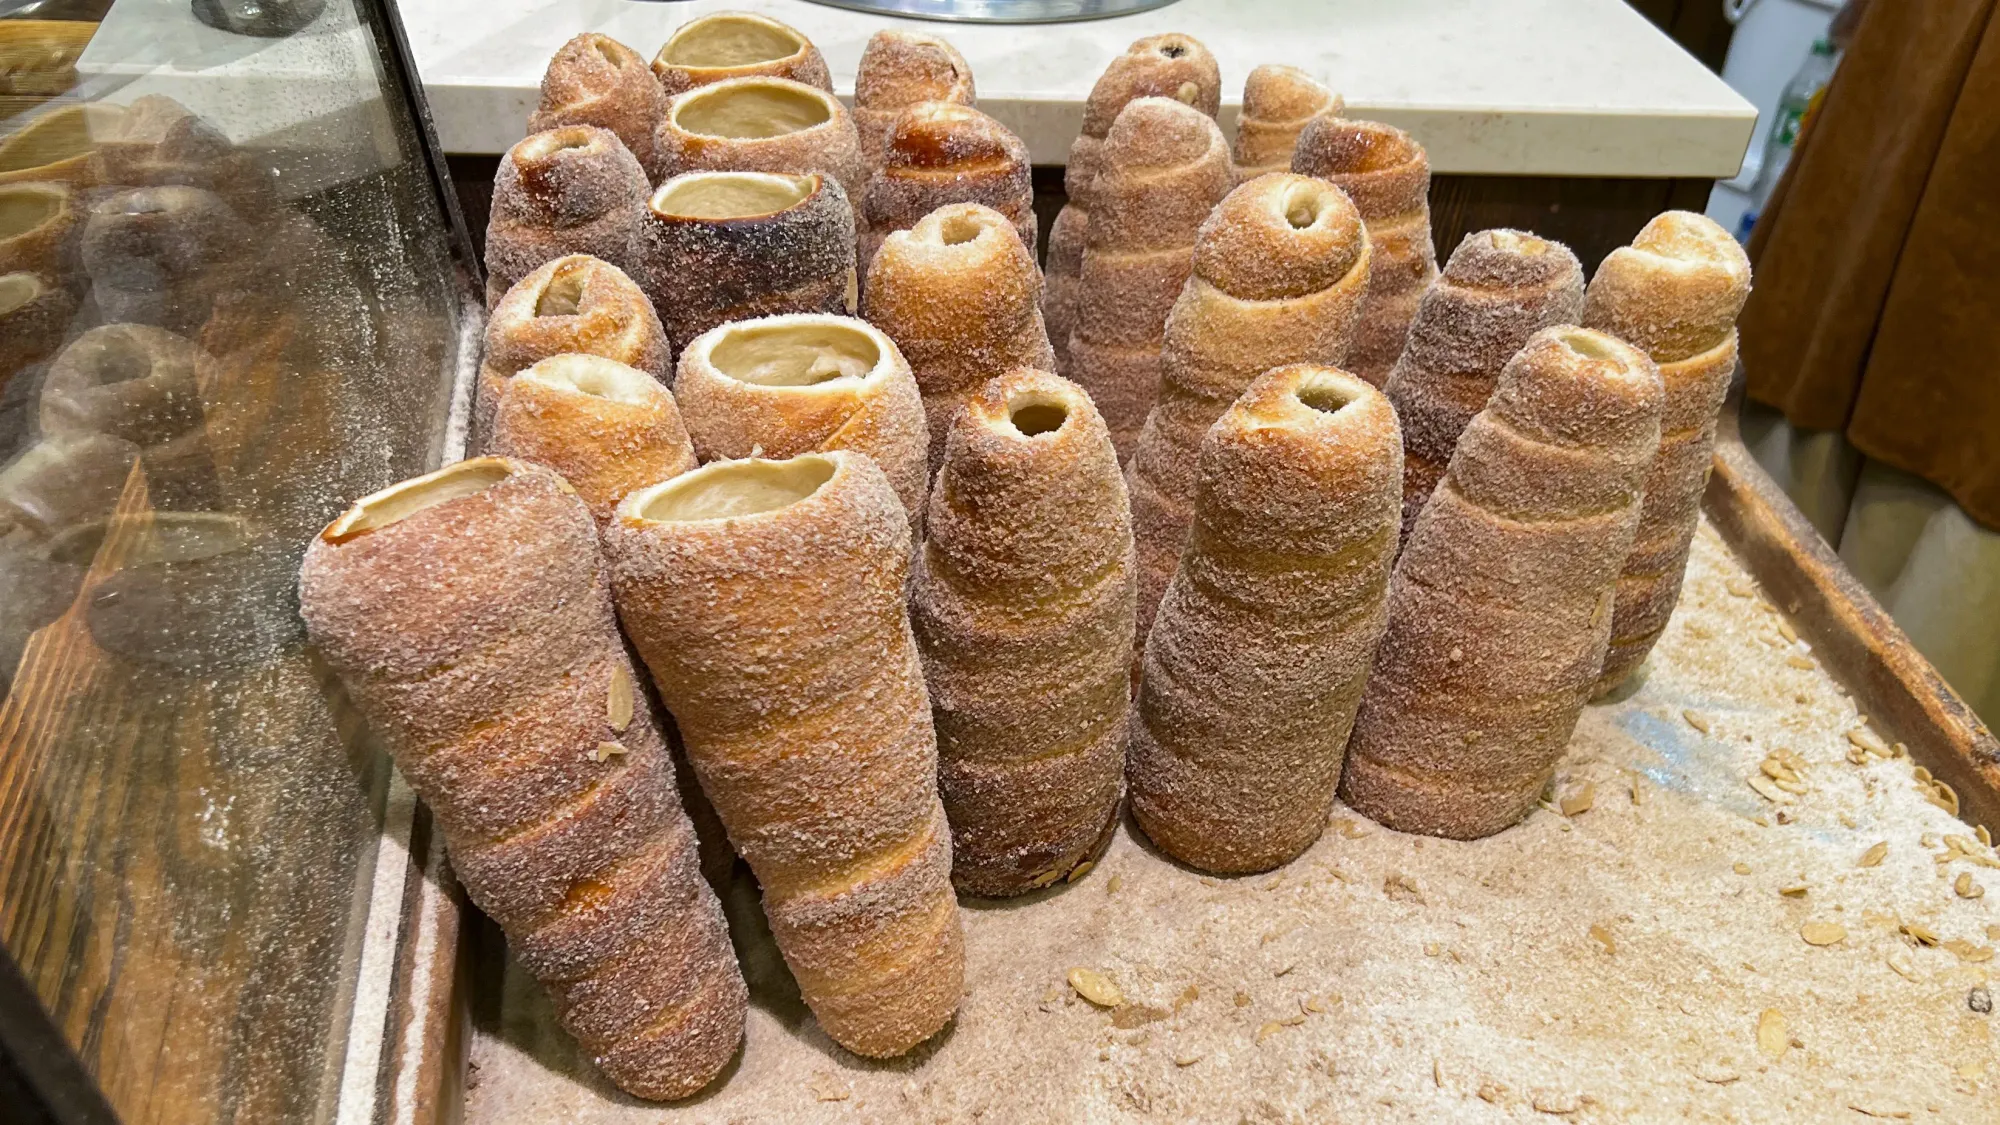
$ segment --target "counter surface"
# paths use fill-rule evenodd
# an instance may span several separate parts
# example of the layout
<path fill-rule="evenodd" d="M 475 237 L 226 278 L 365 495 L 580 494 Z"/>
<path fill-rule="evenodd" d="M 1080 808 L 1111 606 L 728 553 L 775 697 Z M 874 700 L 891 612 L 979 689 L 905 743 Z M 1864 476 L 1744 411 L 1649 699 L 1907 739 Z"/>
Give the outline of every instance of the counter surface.
<path fill-rule="evenodd" d="M 1232 130 L 1243 79 L 1254 65 L 1270 61 L 1299 66 L 1327 81 L 1347 99 L 1350 113 L 1407 128 L 1427 146 L 1437 173 L 1625 177 L 1726 177 L 1735 174 L 1755 125 L 1754 108 L 1621 0 L 1181 0 L 1163 9 L 1099 21 L 1042 25 L 955 24 L 887 18 L 792 0 L 701 0 L 670 4 L 607 0 L 428 0 L 403 6 L 403 18 L 444 149 L 457 153 L 500 153 L 523 134 L 547 60 L 564 41 L 585 29 L 608 33 L 650 58 L 677 25 L 705 12 L 732 8 L 765 12 L 798 28 L 822 48 L 841 94 L 850 94 L 860 54 L 870 34 L 887 25 L 922 30 L 951 39 L 973 66 L 981 107 L 1023 136 L 1037 164 L 1061 164 L 1080 124 L 1082 100 L 1107 62 L 1135 38 L 1170 30 L 1191 33 L 1215 51 L 1223 70 L 1225 130 Z"/>

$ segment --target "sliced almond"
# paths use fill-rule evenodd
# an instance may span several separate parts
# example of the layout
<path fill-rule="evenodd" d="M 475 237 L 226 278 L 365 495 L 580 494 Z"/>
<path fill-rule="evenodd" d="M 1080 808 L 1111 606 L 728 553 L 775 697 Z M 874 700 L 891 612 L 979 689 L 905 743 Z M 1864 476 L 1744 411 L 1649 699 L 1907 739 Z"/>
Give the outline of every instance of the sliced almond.
<path fill-rule="evenodd" d="M 1796 644 L 1799 640 L 1799 635 L 1786 619 L 1779 618 L 1776 623 L 1777 630 L 1787 643 Z"/>
<path fill-rule="evenodd" d="M 1808 921 L 1801 926 L 1800 935 L 1808 944 L 1818 947 L 1830 946 L 1842 942 L 1847 936 L 1847 929 L 1839 923 L 1820 921 Z"/>
<path fill-rule="evenodd" d="M 1810 892 L 1807 885 L 1803 883 L 1795 883 L 1780 888 L 1779 892 L 1783 897 L 1803 898 Z"/>
<path fill-rule="evenodd" d="M 1603 952 L 1607 955 L 1612 955 L 1616 953 L 1616 945 L 1613 937 L 1609 930 L 1601 923 L 1592 923 L 1587 932 L 1589 937 L 1598 942 L 1603 948 Z"/>
<path fill-rule="evenodd" d="M 1065 877 L 1066 882 L 1073 883 L 1087 875 L 1095 867 L 1095 861 L 1086 860 L 1070 870 Z"/>
<path fill-rule="evenodd" d="M 1173 1060 L 1174 1065 L 1181 1068 L 1189 1067 L 1201 1061 L 1203 1055 L 1195 1053 L 1176 1054 Z"/>
<path fill-rule="evenodd" d="M 1917 981 L 1921 978 L 1913 958 L 1907 949 L 1900 946 L 1891 950 L 1884 960 L 1890 969 L 1908 980 Z"/>
<path fill-rule="evenodd" d="M 1704 713 L 1691 709 L 1683 710 L 1682 715 L 1686 723 L 1704 735 L 1710 734 L 1712 727 L 1712 720 Z"/>
<path fill-rule="evenodd" d="M 1864 852 L 1858 862 L 1859 866 L 1865 868 L 1877 867 L 1882 863 L 1888 853 L 1888 843 L 1885 839 L 1873 845 Z"/>
<path fill-rule="evenodd" d="M 1973 899 L 1983 896 L 1983 887 L 1974 882 L 1969 872 L 1961 872 L 1953 884 L 1954 891 L 1960 898 Z"/>
<path fill-rule="evenodd" d="M 1961 960 L 1970 963 L 1983 963 L 1993 960 L 1994 952 L 1993 947 L 1983 946 L 1961 939 L 1951 939 L 1939 943 Z"/>
<path fill-rule="evenodd" d="M 1759 1051 L 1770 1059 L 1781 1059 L 1790 1046 L 1790 1037 L 1786 1022 L 1781 1012 L 1773 1008 L 1768 1008 L 1761 1013 L 1756 1024 L 1756 1039 Z"/>
<path fill-rule="evenodd" d="M 1776 786 L 1771 780 L 1760 773 L 1751 775 L 1747 780 L 1751 788 L 1771 802 L 1781 804 L 1793 803 L 1795 797 Z"/>
<path fill-rule="evenodd" d="M 1732 864 L 1732 869 L 1734 873 L 1740 876 L 1746 876 L 1751 874 L 1752 868 L 1746 863 L 1739 861 Z"/>
<path fill-rule="evenodd" d="M 613 667 L 608 690 L 606 710 L 608 724 L 615 731 L 624 732 L 632 721 L 635 709 L 633 680 L 629 668 L 622 663 Z"/>
<path fill-rule="evenodd" d="M 1560 801 L 1560 808 L 1563 815 L 1570 817 L 1575 817 L 1589 810 L 1594 805 L 1595 793 L 1594 783 L 1586 782 L 1581 788 L 1563 797 Z"/>
<path fill-rule="evenodd" d="M 614 741 L 600 741 L 592 753 L 592 759 L 600 763 L 608 761 L 613 757 L 624 755 L 629 751 L 619 743 Z"/>
<path fill-rule="evenodd" d="M 1070 970 L 1067 977 L 1068 982 L 1078 995 L 1092 1004 L 1102 1008 L 1116 1008 L 1125 1002 L 1122 992 L 1108 976 L 1096 970 L 1078 967 Z"/>
<path fill-rule="evenodd" d="M 1254 1042 L 1260 1045 L 1271 1037 L 1279 1033 L 1282 1029 L 1282 1025 L 1277 1021 L 1268 1021 L 1259 1027 L 1254 1036 Z"/>
<path fill-rule="evenodd" d="M 1870 728 L 1865 725 L 1849 730 L 1846 734 L 1847 739 L 1857 747 L 1880 758 L 1888 758 L 1892 756 L 1890 748 L 1886 742 Z"/>
<path fill-rule="evenodd" d="M 1786 655 L 1786 664 L 1796 669 L 1809 670 L 1817 667 L 1810 658 L 1795 652 Z"/>
<path fill-rule="evenodd" d="M 1939 937 L 1936 932 L 1924 923 L 1907 921 L 1901 924 L 1901 931 L 1922 945 L 1933 946 L 1939 944 Z"/>

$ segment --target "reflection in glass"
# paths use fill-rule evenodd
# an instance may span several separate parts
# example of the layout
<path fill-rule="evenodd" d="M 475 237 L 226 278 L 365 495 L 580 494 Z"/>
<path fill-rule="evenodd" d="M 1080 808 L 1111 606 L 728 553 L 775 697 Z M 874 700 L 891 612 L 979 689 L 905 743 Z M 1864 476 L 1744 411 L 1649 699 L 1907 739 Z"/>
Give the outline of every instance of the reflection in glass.
<path fill-rule="evenodd" d="M 200 23 L 188 0 L 117 0 L 85 34 L 41 95 L 0 101 L 0 858 L 0 938 L 59 1030 L 126 1121 L 327 1121 L 338 1089 L 371 859 L 389 772 L 302 641 L 294 582 L 306 539 L 353 499 L 431 466 L 459 338 L 460 289 L 408 109 L 385 80 L 369 26 L 349 0 L 219 7 L 311 26 L 285 39 L 278 21 L 220 31 Z"/>

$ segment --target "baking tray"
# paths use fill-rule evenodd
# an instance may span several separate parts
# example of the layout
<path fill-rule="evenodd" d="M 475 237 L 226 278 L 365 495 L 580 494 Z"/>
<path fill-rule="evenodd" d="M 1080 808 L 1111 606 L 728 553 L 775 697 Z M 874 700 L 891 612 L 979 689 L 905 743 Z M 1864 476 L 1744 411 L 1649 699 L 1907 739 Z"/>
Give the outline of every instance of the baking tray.
<path fill-rule="evenodd" d="M 399 1122 L 1226 1121 L 1993 1121 L 2000 1118 L 2000 1064 L 1988 985 L 2000 936 L 2000 867 L 1976 826 L 2000 823 L 2000 748 L 1742 447 L 1726 414 L 1681 606 L 1636 688 L 1588 707 L 1544 806 L 1517 828 L 1468 844 L 1392 833 L 1339 807 L 1323 840 L 1277 873 L 1220 880 L 1172 864 L 1128 824 L 1085 878 L 1014 901 L 966 903 L 967 997 L 947 1032 L 903 1059 L 877 1063 L 841 1052 L 812 1024 L 770 943 L 745 874 L 725 897 L 752 994 L 745 1048 L 703 1095 L 665 1107 L 626 1098 L 591 1070 L 492 928 L 456 892 L 420 809 L 410 824 L 410 870 L 390 993 L 394 1016 L 381 1119 Z M 1103 974 L 1124 999 L 1109 1010 L 1083 1000 L 1067 981 L 1073 968 Z"/>

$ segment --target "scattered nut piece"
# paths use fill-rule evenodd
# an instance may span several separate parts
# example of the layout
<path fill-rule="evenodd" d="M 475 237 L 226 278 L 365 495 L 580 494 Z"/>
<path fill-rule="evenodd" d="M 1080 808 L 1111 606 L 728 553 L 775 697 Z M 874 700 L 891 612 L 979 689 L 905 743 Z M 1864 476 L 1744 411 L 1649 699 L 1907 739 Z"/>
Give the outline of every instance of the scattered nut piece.
<path fill-rule="evenodd" d="M 1185 1068 L 1196 1064 L 1204 1057 L 1200 1054 L 1187 1053 L 1175 1055 L 1172 1062 L 1178 1067 Z"/>
<path fill-rule="evenodd" d="M 1935 931 L 1925 924 L 1920 922 L 1904 922 L 1901 926 L 1901 931 L 1923 946 L 1934 946 L 1939 944 L 1939 937 Z"/>
<path fill-rule="evenodd" d="M 1796 652 L 1787 655 L 1785 663 L 1795 669 L 1809 670 L 1816 667 L 1813 660 Z"/>
<path fill-rule="evenodd" d="M 811 1087 L 816 1099 L 821 1102 L 842 1101 L 848 1100 L 852 1093 L 847 1084 L 837 1076 L 822 1072 L 814 1075 L 811 1081 Z"/>
<path fill-rule="evenodd" d="M 1982 886 L 1974 882 L 1969 872 L 1961 872 L 1958 876 L 1953 885 L 1954 892 L 1960 897 L 1966 899 L 1975 899 L 1983 896 L 1984 891 Z"/>
<path fill-rule="evenodd" d="M 1107 894 L 1115 893 L 1121 889 L 1123 881 L 1121 874 L 1113 873 L 1106 882 L 1106 890 Z"/>
<path fill-rule="evenodd" d="M 608 761 L 613 757 L 627 754 L 627 749 L 617 742 L 611 741 L 600 741 L 591 755 L 593 761 L 602 763 Z"/>
<path fill-rule="evenodd" d="M 1406 875 L 1396 874 L 1387 877 L 1384 884 L 1384 892 L 1387 897 L 1396 901 L 1414 902 L 1420 905 L 1426 904 L 1426 900 L 1421 890 L 1412 878 Z"/>
<path fill-rule="evenodd" d="M 1603 948 L 1603 952 L 1607 955 L 1614 955 L 1616 951 L 1616 944 L 1610 931 L 1601 923 L 1593 923 L 1588 930 L 1588 936 L 1598 942 Z"/>
<path fill-rule="evenodd" d="M 1776 623 L 1777 630 L 1787 643 L 1796 644 L 1799 640 L 1799 636 L 1794 627 L 1783 618 L 1779 618 Z"/>
<path fill-rule="evenodd" d="M 1961 960 L 1968 963 L 1984 963 L 1992 960 L 1994 953 L 1993 947 L 1977 945 L 1962 939 L 1950 939 L 1939 943 L 1945 948 L 1955 954 Z"/>
<path fill-rule="evenodd" d="M 1065 877 L 1065 882 L 1074 883 L 1089 873 L 1095 867 L 1095 860 L 1086 860 L 1070 870 Z"/>
<path fill-rule="evenodd" d="M 1769 801 L 1779 804 L 1790 803 L 1794 801 L 1793 795 L 1782 790 L 1770 779 L 1760 773 L 1751 775 L 1747 780 L 1750 787 Z"/>
<path fill-rule="evenodd" d="M 1777 1009 L 1767 1008 L 1759 1016 L 1755 1031 L 1758 1048 L 1765 1056 L 1774 1059 L 1781 1059 L 1790 1046 L 1790 1037 L 1784 1017 Z"/>
<path fill-rule="evenodd" d="M 1042 888 L 1048 886 L 1062 876 L 1063 872 L 1059 869 L 1051 869 L 1035 877 L 1028 885 L 1032 888 Z"/>
<path fill-rule="evenodd" d="M 1800 929 L 1800 935 L 1808 944 L 1818 947 L 1830 946 L 1842 942 L 1847 936 L 1846 928 L 1838 923 L 1819 921 L 1810 921 L 1803 924 Z"/>
<path fill-rule="evenodd" d="M 1752 868 L 1746 863 L 1739 861 L 1732 864 L 1732 869 L 1734 873 L 1740 876 L 1746 876 L 1751 874 Z"/>
<path fill-rule="evenodd" d="M 1542 1113 L 1559 1116 L 1565 1116 L 1577 1113 L 1581 1108 L 1581 1101 L 1575 1094 L 1540 1089 L 1531 1093 L 1531 1104 L 1535 1110 Z"/>
<path fill-rule="evenodd" d="M 1846 733 L 1847 739 L 1855 746 L 1877 757 L 1888 758 L 1892 756 L 1889 746 L 1870 728 L 1864 725 L 1850 730 Z"/>
<path fill-rule="evenodd" d="M 1078 967 L 1070 970 L 1067 976 L 1068 983 L 1083 999 L 1101 1008 L 1115 1008 L 1124 1003 L 1123 993 L 1112 980 L 1104 974 L 1095 970 Z"/>
<path fill-rule="evenodd" d="M 1561 798 L 1559 806 L 1563 815 L 1569 817 L 1575 817 L 1587 811 L 1594 805 L 1595 791 L 1594 783 L 1586 781 L 1581 788 Z"/>
<path fill-rule="evenodd" d="M 1907 949 L 1900 946 L 1891 950 L 1885 959 L 1886 965 L 1899 975 L 1911 981 L 1920 980 L 1919 971 Z"/>
<path fill-rule="evenodd" d="M 1802 898 L 1808 894 L 1809 888 L 1805 883 L 1796 883 L 1780 888 L 1780 894 L 1785 897 Z"/>
<path fill-rule="evenodd" d="M 1234 1006 L 1240 1008 L 1249 1006 L 1251 999 L 1247 993 L 1242 991 L 1239 991 L 1234 994 L 1233 1000 Z"/>
<path fill-rule="evenodd" d="M 1754 586 L 1744 579 L 1731 577 L 1725 581 L 1725 588 L 1729 594 L 1741 598 L 1748 598 L 1754 596 L 1755 592 Z"/>
<path fill-rule="evenodd" d="M 1259 1045 L 1282 1030 L 1281 1024 L 1277 1021 L 1268 1021 L 1259 1027 L 1254 1037 L 1254 1042 Z"/>
<path fill-rule="evenodd" d="M 1865 868 L 1877 867 L 1882 863 L 1888 851 L 1888 843 L 1885 839 L 1873 845 L 1863 853 L 1858 862 L 1859 866 Z"/>
<path fill-rule="evenodd" d="M 1977 838 L 1981 844 L 1988 847 L 1992 847 L 1992 837 L 1990 831 L 1984 824 L 1975 826 L 1975 833 Z"/>
<path fill-rule="evenodd" d="M 1706 736 L 1712 730 L 1712 721 L 1708 715 L 1695 710 L 1690 709 L 1682 711 L 1682 715 L 1687 724 Z"/>

